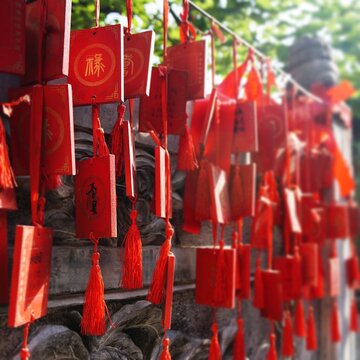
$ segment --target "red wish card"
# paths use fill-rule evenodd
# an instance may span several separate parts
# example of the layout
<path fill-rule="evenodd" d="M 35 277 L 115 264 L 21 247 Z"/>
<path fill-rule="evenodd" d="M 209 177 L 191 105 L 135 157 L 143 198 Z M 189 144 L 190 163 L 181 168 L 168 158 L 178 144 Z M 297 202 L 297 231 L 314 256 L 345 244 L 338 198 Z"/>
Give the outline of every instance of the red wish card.
<path fill-rule="evenodd" d="M 0 189 L 0 210 L 17 210 L 17 205 L 15 189 Z"/>
<path fill-rule="evenodd" d="M 340 293 L 340 262 L 338 257 L 332 257 L 328 259 L 328 274 L 329 292 L 329 296 L 332 297 L 338 296 Z"/>
<path fill-rule="evenodd" d="M 261 311 L 262 316 L 275 321 L 281 321 L 282 317 L 283 307 L 283 297 L 280 272 L 275 270 L 262 270 L 263 288 L 264 301 L 264 305 Z"/>
<path fill-rule="evenodd" d="M 347 259 L 345 263 L 346 267 L 346 272 L 347 284 L 349 288 L 356 289 L 359 284 L 359 279 L 360 281 L 359 274 L 359 264 L 357 256 L 356 255 Z"/>
<path fill-rule="evenodd" d="M 196 279 L 195 300 L 197 304 L 219 307 L 232 308 L 235 306 L 235 283 L 236 256 L 236 250 L 226 248 L 222 250 L 212 248 L 198 248 L 196 252 Z M 224 256 L 221 268 L 219 265 L 221 261 L 220 254 L 221 250 Z M 216 285 L 217 283 L 221 284 L 221 291 L 216 291 Z"/>
<path fill-rule="evenodd" d="M 295 234 L 301 234 L 302 230 L 300 221 L 298 213 L 299 213 L 298 208 L 298 202 L 296 198 L 296 190 L 287 188 L 284 188 L 285 212 L 286 210 L 288 220 L 290 225 L 290 231 Z"/>
<path fill-rule="evenodd" d="M 132 129 L 129 121 L 123 121 L 123 135 L 124 157 L 125 178 L 126 188 L 126 196 L 129 198 L 134 199 L 137 193 L 136 170 L 136 161 L 134 147 L 134 142 Z"/>
<path fill-rule="evenodd" d="M 256 176 L 256 164 L 247 164 L 245 165 L 232 165 L 230 173 L 230 194 L 231 216 L 233 220 L 239 219 L 241 217 L 254 216 L 255 212 L 255 198 Z"/>
<path fill-rule="evenodd" d="M 359 229 L 360 215 L 358 205 L 354 203 L 353 203 L 348 206 L 349 230 L 351 238 L 355 238 L 357 237 L 359 233 Z"/>
<path fill-rule="evenodd" d="M 128 99 L 145 95 L 148 96 L 150 91 L 151 75 L 152 60 L 154 49 L 155 32 L 151 30 L 147 30 L 136 34 L 124 34 L 124 84 L 125 98 Z"/>
<path fill-rule="evenodd" d="M 185 71 L 188 75 L 187 100 L 192 100 L 206 97 L 205 96 L 205 92 L 207 61 L 206 46 L 207 48 L 206 40 L 202 40 L 198 41 L 188 42 L 172 46 L 167 49 L 167 64 L 170 69 Z"/>
<path fill-rule="evenodd" d="M 163 311 L 163 327 L 165 331 L 171 329 L 172 308 L 173 298 L 174 274 L 175 276 L 175 258 L 174 254 L 170 253 L 168 257 L 167 266 L 166 292 L 165 303 Z"/>
<path fill-rule="evenodd" d="M 272 227 L 271 219 L 273 210 L 273 204 L 267 197 L 260 196 L 256 202 L 256 206 L 255 217 L 252 224 L 251 239 L 251 246 L 257 249 L 268 249 L 269 245 L 269 236 L 270 226 Z"/>
<path fill-rule="evenodd" d="M 167 79 L 167 130 L 168 134 L 182 135 L 187 116 L 186 109 L 187 74 L 184 72 L 172 70 L 168 72 Z M 141 98 L 139 112 L 139 131 L 146 132 L 153 130 L 157 133 L 163 134 L 164 131 L 162 117 L 162 84 L 161 76 L 158 68 L 153 67 L 151 79 L 150 94 L 148 97 L 145 96 Z"/>
<path fill-rule="evenodd" d="M 53 229 L 39 226 L 16 226 L 12 275 L 8 319 L 8 326 L 13 327 L 17 327 L 44 316 L 47 312 L 47 307 L 51 265 L 52 237 Z"/>
<path fill-rule="evenodd" d="M 250 274 L 251 252 L 251 246 L 248 244 L 240 244 L 237 250 L 238 258 L 237 257 L 238 263 L 239 274 L 238 272 L 239 280 L 239 287 L 237 290 L 237 297 L 241 299 L 249 299 L 250 295 Z"/>
<path fill-rule="evenodd" d="M 157 217 L 164 218 L 166 217 L 166 188 L 167 184 L 166 173 L 166 150 L 161 146 L 157 146 L 155 149 L 155 213 Z"/>
<path fill-rule="evenodd" d="M 326 212 L 326 219 L 327 237 L 331 239 L 346 239 L 349 235 L 349 225 L 348 212 L 348 208 L 346 204 L 331 204 L 326 206 L 325 210 Z"/>
<path fill-rule="evenodd" d="M 254 102 L 248 101 L 246 102 L 237 102 L 235 110 L 234 131 L 233 141 L 232 146 L 232 153 L 254 152 L 258 151 L 258 137 L 257 122 L 256 103 Z"/>
<path fill-rule="evenodd" d="M 318 286 L 318 274 L 319 270 L 318 259 L 318 244 L 310 243 L 301 244 L 299 248 L 301 257 L 302 267 L 302 273 L 303 285 Z"/>
<path fill-rule="evenodd" d="M 1 52 L 0 61 L 0 72 L 19 74 L 25 74 L 25 0 L 2 0 L 0 3 L 0 54 Z"/>
<path fill-rule="evenodd" d="M 212 220 L 218 223 L 223 224 L 227 223 L 230 219 L 230 203 L 229 198 L 227 177 L 225 171 L 214 165 L 209 162 L 207 167 L 209 180 L 209 185 L 211 201 L 211 214 Z"/>
<path fill-rule="evenodd" d="M 0 245 L 1 249 L 0 256 L 0 304 L 8 304 L 8 292 L 9 288 L 8 279 L 8 248 L 7 225 L 7 214 L 5 210 L 0 210 Z"/>
<path fill-rule="evenodd" d="M 68 75 L 69 63 L 69 50 L 71 17 L 71 0 L 47 0 L 46 3 L 39 1 L 29 2 L 26 6 L 26 71 L 23 80 L 24 84 L 38 83 L 42 81 L 47 81 L 61 76 Z M 42 25 L 44 22 L 45 33 L 43 33 Z"/>
<path fill-rule="evenodd" d="M 90 232 L 97 238 L 117 237 L 116 196 L 115 169 L 115 155 L 108 155 L 100 157 L 87 159 L 77 163 L 77 173 L 74 186 L 75 195 L 76 235 L 77 238 L 89 238 Z"/>
<path fill-rule="evenodd" d="M 74 31 L 71 32 L 70 49 L 69 75 L 68 80 L 73 87 L 73 93 L 74 105 L 86 105 L 91 104 L 94 99 L 96 103 L 110 103 L 119 102 L 124 100 L 124 70 L 123 66 L 124 52 L 123 46 L 124 42 L 122 25 L 112 25 L 108 26 Z"/>
<path fill-rule="evenodd" d="M 38 121 L 43 121 L 42 150 L 42 154 L 41 163 L 44 168 L 45 175 L 75 175 L 75 156 L 74 133 L 72 98 L 71 86 L 68 84 L 61 85 L 47 85 L 43 87 L 44 91 L 44 106 L 43 110 L 39 109 L 39 113 L 43 112 L 43 119 L 39 118 Z M 29 175 L 29 157 L 30 135 L 30 116 L 32 107 L 37 106 L 37 102 L 33 101 L 31 105 L 25 104 L 21 104 L 15 108 L 10 122 L 11 134 L 12 161 L 14 171 L 17 176 L 24 176 Z M 32 88 L 24 88 L 17 90 L 10 90 L 10 97 L 13 98 L 26 94 L 32 94 Z"/>

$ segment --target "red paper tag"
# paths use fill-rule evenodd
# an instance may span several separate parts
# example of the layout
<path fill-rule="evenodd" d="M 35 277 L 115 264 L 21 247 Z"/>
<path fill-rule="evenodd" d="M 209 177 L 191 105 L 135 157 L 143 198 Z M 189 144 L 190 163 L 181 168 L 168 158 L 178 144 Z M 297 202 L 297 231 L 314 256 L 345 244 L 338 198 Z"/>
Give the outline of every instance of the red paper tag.
<path fill-rule="evenodd" d="M 246 165 L 234 165 L 231 167 L 230 178 L 230 193 L 231 215 L 233 220 L 239 219 L 241 217 L 254 216 L 255 212 L 255 198 L 256 176 L 256 164 L 248 164 Z"/>
<path fill-rule="evenodd" d="M 301 234 L 302 230 L 298 215 L 298 210 L 297 205 L 298 203 L 296 197 L 296 190 L 287 188 L 284 188 L 285 209 L 287 213 L 289 223 L 291 232 L 295 234 Z"/>
<path fill-rule="evenodd" d="M 186 72 L 188 76 L 187 100 L 192 100 L 206 97 L 205 96 L 206 72 L 207 67 L 206 40 L 202 40 L 198 41 L 187 42 L 173 46 L 167 49 L 167 64 L 169 68 Z"/>
<path fill-rule="evenodd" d="M 100 157 L 87 159 L 77 163 L 77 173 L 74 186 L 75 196 L 76 226 L 76 238 L 89 238 L 91 231 L 96 238 L 102 238 L 117 237 L 116 198 L 115 165 L 115 155 L 107 155 Z"/>
<path fill-rule="evenodd" d="M 173 298 L 173 290 L 175 270 L 175 257 L 172 253 L 168 256 L 167 267 L 167 272 L 166 293 L 165 304 L 163 312 L 163 325 L 164 331 L 171 329 L 172 308 Z"/>
<path fill-rule="evenodd" d="M 359 226 L 360 218 L 359 209 L 357 204 L 350 204 L 348 208 L 349 227 L 350 235 L 352 238 L 356 238 L 358 236 L 359 232 Z"/>
<path fill-rule="evenodd" d="M 281 282 L 281 276 L 279 271 L 271 270 L 262 270 L 263 287 L 264 301 L 264 306 L 261 310 L 262 316 L 275 321 L 281 321 L 283 312 L 283 298 Z"/>
<path fill-rule="evenodd" d="M 182 135 L 187 116 L 186 109 L 187 74 L 184 72 L 172 70 L 168 72 L 167 83 L 167 130 L 168 134 Z M 162 112 L 161 77 L 158 68 L 153 67 L 152 72 L 150 91 L 149 97 L 142 97 L 140 102 L 139 115 L 139 131 L 146 132 L 153 130 L 157 133 L 163 134 Z"/>
<path fill-rule="evenodd" d="M 70 51 L 69 74 L 68 81 L 73 85 L 73 93 L 74 105 L 90 105 L 95 97 L 96 104 L 120 102 L 124 100 L 124 74 L 123 63 L 124 59 L 123 42 L 123 29 L 122 25 L 111 25 L 109 26 L 73 31 L 71 33 Z"/>
<path fill-rule="evenodd" d="M 129 198 L 134 199 L 137 193 L 136 170 L 136 161 L 134 147 L 134 142 L 132 129 L 129 121 L 123 121 L 123 133 L 124 155 L 125 181 L 126 185 L 126 196 Z"/>
<path fill-rule="evenodd" d="M 255 102 L 246 101 L 248 102 L 237 102 L 235 111 L 234 132 L 232 147 L 232 153 L 254 152 L 258 151 L 258 138 L 257 119 L 256 106 Z"/>
<path fill-rule="evenodd" d="M 69 50 L 71 17 L 71 0 L 47 0 L 46 5 L 41 1 L 37 1 L 31 2 L 26 5 L 26 71 L 23 80 L 23 84 L 39 83 L 39 80 L 47 81 L 64 75 L 68 75 L 69 63 Z M 42 22 L 45 22 L 45 34 L 42 33 Z M 42 71 L 42 80 L 40 77 L 39 71 Z"/>
<path fill-rule="evenodd" d="M 0 210 L 17 210 L 17 207 L 16 194 L 14 189 L 9 189 L 3 190 L 5 189 L 0 189 Z"/>
<path fill-rule="evenodd" d="M 124 37 L 124 82 L 125 98 L 132 98 L 145 95 L 148 96 L 150 91 L 151 73 L 152 60 L 154 49 L 154 44 L 155 34 L 153 30 L 149 30 L 138 33 L 129 35 L 125 34 Z"/>
<path fill-rule="evenodd" d="M 209 162 L 207 167 L 208 171 L 209 180 L 209 184 L 211 199 L 211 208 L 212 220 L 220 224 L 226 224 L 230 219 L 230 203 L 229 199 L 227 179 L 226 172 L 218 167 L 214 165 Z"/>
<path fill-rule="evenodd" d="M 301 257 L 302 265 L 302 273 L 303 285 L 317 286 L 318 282 L 318 272 L 319 268 L 318 263 L 318 245 L 313 243 L 307 243 L 305 244 L 301 244 L 299 249 Z"/>
<path fill-rule="evenodd" d="M 25 74 L 25 2 L 22 0 L 2 0 L 0 3 L 0 54 L 1 52 L 0 61 L 0 72 L 19 74 Z"/>
<path fill-rule="evenodd" d="M 161 146 L 157 146 L 155 149 L 155 213 L 157 217 L 164 218 L 166 217 L 166 182 L 167 184 L 166 175 L 166 150 Z"/>
<path fill-rule="evenodd" d="M 329 296 L 332 297 L 338 296 L 340 293 L 340 265 L 339 258 L 335 257 L 333 257 L 328 259 L 328 265 L 329 275 L 328 279 L 329 283 Z"/>
<path fill-rule="evenodd" d="M 40 115 L 38 120 L 43 121 L 42 150 L 41 164 L 46 175 L 75 175 L 75 156 L 74 133 L 73 111 L 72 102 L 72 92 L 70 84 L 63 84 L 61 85 L 47 85 L 43 87 L 44 91 L 44 108 L 37 109 L 38 113 L 43 114 L 43 120 Z M 15 107 L 10 124 L 11 132 L 12 161 L 14 171 L 17 176 L 24 176 L 29 175 L 30 124 L 30 116 L 32 107 L 39 106 L 36 101 L 32 101 L 31 107 L 27 104 L 21 104 Z M 33 94 L 32 88 L 24 88 L 19 90 L 11 90 L 10 97 L 13 98 L 26 94 Z"/>
<path fill-rule="evenodd" d="M 346 273 L 347 283 L 350 289 L 356 289 L 359 283 L 359 264 L 357 256 L 351 256 L 353 257 L 347 259 L 345 265 L 346 263 Z"/>
<path fill-rule="evenodd" d="M 348 207 L 344 204 L 332 204 L 326 206 L 327 237 L 331 239 L 346 239 L 349 235 L 349 226 L 348 211 Z"/>
<path fill-rule="evenodd" d="M 250 253 L 251 247 L 249 244 L 240 244 L 237 251 L 238 257 L 238 264 L 239 274 L 238 272 L 239 280 L 239 286 L 237 290 L 237 297 L 241 299 L 250 299 L 250 274 L 251 252 Z"/>
<path fill-rule="evenodd" d="M 195 300 L 197 304 L 219 307 L 232 308 L 235 306 L 235 289 L 236 249 L 223 249 L 224 253 L 224 263 L 225 265 L 221 274 L 219 274 L 218 262 L 220 249 L 206 248 L 199 248 L 195 250 L 197 255 L 196 262 L 196 279 Z M 216 280 L 216 276 L 221 276 L 222 281 L 222 292 L 221 297 L 215 292 Z"/>
<path fill-rule="evenodd" d="M 255 217 L 253 221 L 251 235 L 251 246 L 257 249 L 268 249 L 268 234 L 269 236 L 268 230 L 270 218 L 269 219 L 269 214 L 272 209 L 273 205 L 270 200 L 266 198 L 261 196 L 256 203 L 256 210 Z"/>
<path fill-rule="evenodd" d="M 48 293 L 51 267 L 52 235 L 54 231 L 50 228 L 18 225 L 16 228 L 11 288 L 8 317 L 8 327 L 17 327 L 44 316 L 47 312 Z"/>
<path fill-rule="evenodd" d="M 9 293 L 8 295 L 9 290 L 8 277 L 8 248 L 7 225 L 7 214 L 5 210 L 0 210 L 0 245 L 1 249 L 0 254 L 0 304 L 7 304 L 9 299 L 8 300 Z"/>

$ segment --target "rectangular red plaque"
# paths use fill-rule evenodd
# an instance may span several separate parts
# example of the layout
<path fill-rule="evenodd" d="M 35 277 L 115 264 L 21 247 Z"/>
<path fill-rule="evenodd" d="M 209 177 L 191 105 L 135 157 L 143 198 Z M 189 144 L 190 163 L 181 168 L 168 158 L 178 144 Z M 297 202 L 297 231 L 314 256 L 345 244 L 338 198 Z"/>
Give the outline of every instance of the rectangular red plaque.
<path fill-rule="evenodd" d="M 1 249 L 0 254 L 0 304 L 7 304 L 8 302 L 9 291 L 8 276 L 8 248 L 7 225 L 7 214 L 5 210 L 0 210 L 0 245 Z"/>
<path fill-rule="evenodd" d="M 136 161 L 134 147 L 134 142 L 132 129 L 129 121 L 123 121 L 123 133 L 124 155 L 125 181 L 126 185 L 126 196 L 129 198 L 134 199 L 137 193 L 136 170 Z"/>
<path fill-rule="evenodd" d="M 116 197 L 115 166 L 115 155 L 107 155 L 100 157 L 87 159 L 77 163 L 77 173 L 74 186 L 75 198 L 76 232 L 76 238 L 89 238 L 91 231 L 95 237 L 100 238 L 117 237 L 117 220 Z"/>
<path fill-rule="evenodd" d="M 329 292 L 329 296 L 332 297 L 338 296 L 340 293 L 340 265 L 339 258 L 335 257 L 333 257 L 328 259 L 328 268 Z"/>
<path fill-rule="evenodd" d="M 236 250 L 227 248 L 223 249 L 224 253 L 224 267 L 219 272 L 219 254 L 221 250 L 210 248 L 198 248 L 196 252 L 196 279 L 195 300 L 197 304 L 219 307 L 232 308 L 235 306 L 235 288 Z M 222 290 L 220 294 L 215 291 L 217 276 L 220 276 L 221 280 Z"/>
<path fill-rule="evenodd" d="M 300 224 L 299 213 L 298 204 L 296 190 L 288 188 L 284 188 L 285 212 L 286 211 L 287 212 L 287 216 L 289 223 L 290 227 L 290 231 L 295 234 L 300 234 L 302 233 L 301 222 Z"/>
<path fill-rule="evenodd" d="M 233 220 L 239 219 L 241 217 L 254 216 L 255 212 L 255 199 L 256 177 L 256 164 L 246 164 L 244 165 L 232 165 L 230 175 L 230 193 L 231 215 Z"/>
<path fill-rule="evenodd" d="M 304 243 L 306 244 L 301 244 L 299 248 L 301 257 L 302 265 L 302 273 L 303 285 L 307 285 L 316 286 L 318 285 L 318 273 L 319 269 L 318 262 L 318 245 L 313 243 Z"/>
<path fill-rule="evenodd" d="M 3 190 L 5 189 L 0 189 L 0 209 L 3 210 L 17 210 L 17 205 L 15 189 L 9 189 Z"/>
<path fill-rule="evenodd" d="M 52 239 L 53 231 L 50 227 L 16 226 L 11 286 L 8 317 L 8 327 L 17 327 L 27 323 L 32 319 L 37 319 L 46 315 L 47 311 L 48 295 L 51 266 Z"/>
<path fill-rule="evenodd" d="M 188 42 L 181 44 L 175 45 L 167 49 L 167 64 L 169 68 L 186 72 L 188 76 L 187 100 L 192 100 L 206 97 L 205 96 L 206 72 L 207 67 L 206 40 L 202 40 L 198 41 Z"/>
<path fill-rule="evenodd" d="M 102 27 L 80 30 L 71 31 L 70 48 L 69 75 L 68 80 L 73 87 L 73 95 L 74 105 L 87 105 L 92 103 L 93 99 L 98 103 L 112 103 L 124 101 L 124 46 L 123 29 L 122 25 L 111 25 Z"/>
<path fill-rule="evenodd" d="M 43 110 L 38 109 L 38 112 L 43 114 L 43 118 L 39 117 L 38 121 L 43 121 L 42 152 L 41 162 L 46 175 L 75 175 L 75 158 L 74 129 L 71 85 L 67 84 L 61 85 L 49 85 L 43 86 L 44 92 L 44 105 Z M 31 109 L 38 104 L 33 101 L 31 105 L 25 104 L 21 104 L 15 107 L 10 124 L 11 132 L 12 161 L 14 171 L 17 176 L 24 176 L 29 175 L 30 124 Z M 31 87 L 10 91 L 10 98 L 16 98 L 25 94 L 33 95 L 33 89 Z"/>
<path fill-rule="evenodd" d="M 208 162 L 208 168 L 207 166 L 209 180 L 209 184 L 211 199 L 211 212 L 212 220 L 218 223 L 223 224 L 227 223 L 230 219 L 230 205 L 226 172 L 218 167 Z"/>
<path fill-rule="evenodd" d="M 22 81 L 25 84 L 39 83 L 39 81 L 47 81 L 61 76 L 68 75 L 69 63 L 69 48 L 71 20 L 71 0 L 47 0 L 44 8 L 44 1 L 37 1 L 29 2 L 26 6 L 26 71 Z M 45 35 L 42 34 L 42 22 L 45 21 Z M 43 74 L 38 74 L 40 70 Z"/>
<path fill-rule="evenodd" d="M 350 288 L 354 289 L 358 286 L 360 278 L 359 277 L 359 264 L 357 256 L 353 256 L 349 258 L 348 258 L 345 263 L 346 267 L 346 272 L 347 284 Z"/>
<path fill-rule="evenodd" d="M 258 137 L 257 122 L 256 103 L 254 102 L 249 101 L 245 102 L 237 102 L 235 112 L 234 129 L 234 133 L 232 145 L 232 152 L 235 153 L 254 152 L 258 151 Z"/>
<path fill-rule="evenodd" d="M 281 321 L 282 317 L 283 307 L 283 298 L 281 282 L 281 276 L 279 271 L 273 270 L 262 270 L 263 287 L 264 301 L 264 306 L 261 310 L 261 315 L 271 320 L 277 321 Z"/>
<path fill-rule="evenodd" d="M 359 209 L 357 204 L 351 203 L 348 207 L 349 227 L 350 235 L 352 238 L 356 238 L 358 236 L 359 232 L 359 228 L 360 216 Z"/>
<path fill-rule="evenodd" d="M 167 184 L 166 177 L 166 150 L 161 146 L 157 146 L 155 149 L 155 213 L 157 217 L 164 218 L 166 217 L 166 182 Z"/>
<path fill-rule="evenodd" d="M 169 70 L 167 77 L 167 130 L 169 134 L 182 135 L 187 116 L 186 109 L 187 74 L 181 71 Z M 163 134 L 162 111 L 162 81 L 158 68 L 153 67 L 152 71 L 150 91 L 150 95 L 142 97 L 140 101 L 139 116 L 139 131 L 146 132 L 153 130 L 157 133 Z"/>
<path fill-rule="evenodd" d="M 331 239 L 343 239 L 343 240 L 349 236 L 349 227 L 348 210 L 348 206 L 345 204 L 331 204 L 326 206 L 326 219 L 327 237 Z"/>
<path fill-rule="evenodd" d="M 250 295 L 250 273 L 251 251 L 251 246 L 248 244 L 241 244 L 237 251 L 238 257 L 239 281 L 240 286 L 237 290 L 237 297 L 241 299 L 249 299 Z"/>
<path fill-rule="evenodd" d="M 175 270 L 175 257 L 172 253 L 168 256 L 167 269 L 166 292 L 165 304 L 163 312 L 163 327 L 165 331 L 171 329 L 172 308 L 173 298 L 173 290 Z"/>
<path fill-rule="evenodd" d="M 125 34 L 124 37 L 124 84 L 125 98 L 127 99 L 145 95 L 148 96 L 150 91 L 151 75 L 152 60 L 154 49 L 155 34 L 153 30 L 148 30 L 138 33 L 129 35 Z"/>
<path fill-rule="evenodd" d="M 0 54 L 1 52 L 0 61 L 0 72 L 19 74 L 25 74 L 25 0 L 0 0 Z"/>

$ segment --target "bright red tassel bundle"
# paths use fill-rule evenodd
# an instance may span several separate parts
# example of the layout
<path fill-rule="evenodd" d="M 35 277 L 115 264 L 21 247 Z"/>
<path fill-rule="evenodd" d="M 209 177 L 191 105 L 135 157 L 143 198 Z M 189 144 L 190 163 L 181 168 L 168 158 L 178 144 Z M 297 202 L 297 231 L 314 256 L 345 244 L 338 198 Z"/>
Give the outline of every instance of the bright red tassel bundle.
<path fill-rule="evenodd" d="M 285 317 L 283 330 L 282 339 L 282 355 L 285 357 L 292 357 L 294 354 L 293 336 L 293 332 L 291 316 L 289 311 L 285 311 Z"/>
<path fill-rule="evenodd" d="M 2 121 L 0 117 L 0 189 L 7 189 L 14 188 L 16 185 L 15 177 L 12 169 L 9 157 L 8 151 L 8 147 L 6 141 L 6 134 L 4 126 Z"/>
<path fill-rule="evenodd" d="M 307 329 L 306 346 L 307 350 L 311 351 L 315 351 L 317 348 L 317 343 L 316 326 L 313 311 L 313 307 L 309 305 L 308 324 Z"/>
<path fill-rule="evenodd" d="M 270 340 L 269 338 L 270 344 L 269 350 L 267 356 L 267 360 L 277 360 L 276 343 L 276 335 L 272 332 L 270 335 Z"/>
<path fill-rule="evenodd" d="M 184 131 L 179 140 L 178 154 L 177 163 L 177 169 L 184 171 L 192 171 L 198 168 L 198 161 L 197 161 L 195 149 L 192 136 L 189 130 L 187 125 L 185 124 Z"/>
<path fill-rule="evenodd" d="M 233 360 L 245 360 L 245 347 L 244 334 L 244 330 L 243 319 L 238 319 L 238 328 L 235 340 L 233 352 Z"/>
<path fill-rule="evenodd" d="M 295 308 L 294 327 L 294 332 L 296 336 L 301 337 L 306 337 L 306 324 L 304 312 L 303 302 L 300 300 L 296 300 Z"/>
<path fill-rule="evenodd" d="M 124 160 L 123 155 L 123 128 L 124 114 L 126 109 L 125 105 L 122 104 L 118 106 L 118 118 L 113 128 L 111 135 L 111 153 L 115 155 L 116 176 L 120 177 L 122 173 Z"/>
<path fill-rule="evenodd" d="M 160 249 L 159 257 L 156 263 L 155 268 L 153 275 L 151 284 L 147 296 L 147 300 L 154 304 L 160 304 L 163 300 L 164 296 L 166 273 L 168 256 L 171 249 L 171 241 L 174 231 L 169 221 L 166 225 L 166 238 L 163 244 Z"/>
<path fill-rule="evenodd" d="M 81 322 L 81 334 L 98 336 L 105 334 L 105 310 L 104 289 L 104 285 L 100 267 L 99 264 L 100 255 L 97 251 L 97 246 L 95 245 L 93 254 L 92 255 L 92 265 L 86 290 L 84 304 L 82 321 Z"/>
<path fill-rule="evenodd" d="M 122 287 L 126 289 L 137 289 L 142 288 L 142 243 L 141 239 L 140 232 L 137 225 L 137 211 L 133 209 L 130 214 L 130 217 L 132 222 L 126 235 L 124 239 L 125 244 L 124 247 L 124 259 L 122 269 Z"/>
<path fill-rule="evenodd" d="M 256 264 L 255 279 L 253 305 L 259 309 L 263 308 L 264 304 L 263 283 L 261 270 L 260 265 L 260 259 L 257 259 Z"/>
<path fill-rule="evenodd" d="M 212 330 L 213 334 L 211 341 L 210 347 L 208 360 L 220 360 L 222 359 L 222 355 L 220 346 L 218 338 L 218 328 L 216 322 L 214 322 L 212 326 Z"/>
<path fill-rule="evenodd" d="M 332 342 L 339 342 L 341 339 L 341 334 L 339 318 L 338 307 L 336 302 L 335 301 L 332 307 L 331 320 L 331 338 Z"/>
<path fill-rule="evenodd" d="M 169 350 L 169 346 L 170 342 L 168 338 L 166 337 L 164 337 L 163 342 L 163 348 L 161 354 L 159 358 L 159 360 L 171 360 L 171 355 Z"/>
<path fill-rule="evenodd" d="M 356 299 L 354 298 L 351 303 L 350 314 L 350 322 L 349 327 L 350 331 L 354 332 L 358 332 L 359 327 L 358 324 L 358 312 Z"/>

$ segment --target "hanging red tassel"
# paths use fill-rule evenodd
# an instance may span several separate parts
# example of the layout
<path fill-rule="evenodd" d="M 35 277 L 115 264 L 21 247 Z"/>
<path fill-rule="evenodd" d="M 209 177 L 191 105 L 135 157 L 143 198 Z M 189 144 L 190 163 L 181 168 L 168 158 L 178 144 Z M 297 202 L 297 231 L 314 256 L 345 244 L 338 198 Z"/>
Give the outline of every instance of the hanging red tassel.
<path fill-rule="evenodd" d="M 178 154 L 177 165 L 177 169 L 183 171 L 192 171 L 198 168 L 198 164 L 194 145 L 192 136 L 189 130 L 187 125 L 185 124 L 184 132 L 180 137 L 179 141 Z"/>
<path fill-rule="evenodd" d="M 163 348 L 161 354 L 159 358 L 159 360 L 171 360 L 171 355 L 169 350 L 169 346 L 170 342 L 168 338 L 164 335 L 163 344 Z"/>
<path fill-rule="evenodd" d="M 290 312 L 287 310 L 285 313 L 285 318 L 283 330 L 282 341 L 282 355 L 285 357 L 292 357 L 294 354 L 293 335 L 293 331 L 291 317 Z"/>
<path fill-rule="evenodd" d="M 125 244 L 124 255 L 124 260 L 122 270 L 122 287 L 126 289 L 137 289 L 142 288 L 142 243 L 139 229 L 138 228 L 136 220 L 137 220 L 137 211 L 133 209 L 130 214 L 132 222 L 126 235 L 124 239 Z"/>
<path fill-rule="evenodd" d="M 208 360 L 220 360 L 222 359 L 222 355 L 221 350 L 218 339 L 218 327 L 215 321 L 212 325 L 212 329 L 213 335 L 211 341 L 210 347 Z"/>
<path fill-rule="evenodd" d="M 104 285 L 100 267 L 99 264 L 100 255 L 97 249 L 98 239 L 96 239 L 91 235 L 91 239 L 94 243 L 94 250 L 92 256 L 92 266 L 91 268 L 85 296 L 83 312 L 83 317 L 81 323 L 81 334 L 99 336 L 105 334 L 105 310 L 104 289 Z"/>
<path fill-rule="evenodd" d="M 356 299 L 354 298 L 351 303 L 350 314 L 350 322 L 349 327 L 350 331 L 354 332 L 358 332 L 359 327 L 358 324 L 358 312 Z"/>
<path fill-rule="evenodd" d="M 296 300 L 295 308 L 294 327 L 294 331 L 296 336 L 301 337 L 306 337 L 306 324 L 305 320 L 304 309 L 302 300 Z"/>
<path fill-rule="evenodd" d="M 122 104 L 118 106 L 118 118 L 113 128 L 111 135 L 111 153 L 115 155 L 116 176 L 120 177 L 122 174 L 124 161 L 123 152 L 123 133 L 122 126 L 123 128 L 124 114 L 126 109 L 125 105 Z"/>
<path fill-rule="evenodd" d="M 238 328 L 235 340 L 233 352 L 233 360 L 245 360 L 245 349 L 244 332 L 243 319 L 238 319 Z"/>
<path fill-rule="evenodd" d="M 270 347 L 267 356 L 267 360 L 277 360 L 276 343 L 276 335 L 272 332 L 270 335 L 270 340 L 269 338 L 270 343 Z"/>
<path fill-rule="evenodd" d="M 316 326 L 313 311 L 313 307 L 309 306 L 308 322 L 307 331 L 306 346 L 307 350 L 311 351 L 315 351 L 317 348 L 317 343 Z"/>
<path fill-rule="evenodd" d="M 0 189 L 13 189 L 16 184 L 15 177 L 11 165 L 8 152 L 8 147 L 6 141 L 6 134 L 4 126 L 1 117 L 0 119 Z"/>
<path fill-rule="evenodd" d="M 160 304 L 164 298 L 164 294 L 166 273 L 166 269 L 168 257 L 171 247 L 171 241 L 174 231 L 169 221 L 167 221 L 166 226 L 166 238 L 163 244 L 160 249 L 159 257 L 156 263 L 155 268 L 153 275 L 151 284 L 147 296 L 147 300 L 155 304 Z"/>
<path fill-rule="evenodd" d="M 264 304 L 263 283 L 262 275 L 260 265 L 260 259 L 258 258 L 256 262 L 255 281 L 255 287 L 254 292 L 253 305 L 259 309 L 263 308 Z"/>
<path fill-rule="evenodd" d="M 338 342 L 341 340 L 341 333 L 339 320 L 339 316 L 337 302 L 334 302 L 334 303 L 332 307 L 331 322 L 331 339 L 333 343 Z"/>

